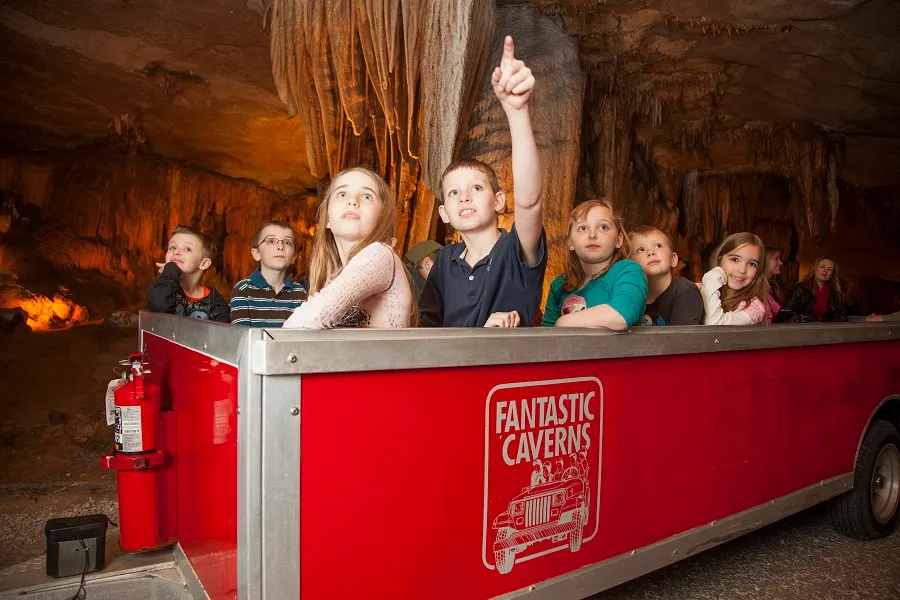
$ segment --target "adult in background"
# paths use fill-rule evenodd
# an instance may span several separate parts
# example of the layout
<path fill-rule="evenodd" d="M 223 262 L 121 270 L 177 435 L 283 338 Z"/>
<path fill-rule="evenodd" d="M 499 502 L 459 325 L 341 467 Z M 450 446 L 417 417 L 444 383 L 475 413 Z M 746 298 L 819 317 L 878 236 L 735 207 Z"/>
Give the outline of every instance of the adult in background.
<path fill-rule="evenodd" d="M 785 308 L 793 313 L 789 322 L 821 321 L 826 322 L 848 322 L 846 308 L 838 276 L 838 268 L 834 261 L 826 257 L 819 257 L 813 264 L 811 271 L 803 280 L 796 284 L 791 292 Z"/>
<path fill-rule="evenodd" d="M 432 240 L 424 240 L 411 247 L 405 256 L 406 267 L 413 285 L 415 295 L 417 303 L 423 291 L 433 264 L 435 255 L 443 246 L 437 242 Z"/>

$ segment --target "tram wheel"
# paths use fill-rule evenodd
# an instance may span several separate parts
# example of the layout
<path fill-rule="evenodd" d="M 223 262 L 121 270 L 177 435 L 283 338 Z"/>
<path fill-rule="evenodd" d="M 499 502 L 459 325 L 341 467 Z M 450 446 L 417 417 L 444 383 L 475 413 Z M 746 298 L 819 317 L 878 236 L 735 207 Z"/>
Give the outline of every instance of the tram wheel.
<path fill-rule="evenodd" d="M 854 538 L 866 540 L 881 538 L 891 534 L 897 524 L 900 504 L 900 436 L 892 424 L 884 420 L 875 420 L 863 438 L 856 464 L 853 489 L 832 501 L 829 507 L 829 515 L 832 525 L 838 532 Z"/>

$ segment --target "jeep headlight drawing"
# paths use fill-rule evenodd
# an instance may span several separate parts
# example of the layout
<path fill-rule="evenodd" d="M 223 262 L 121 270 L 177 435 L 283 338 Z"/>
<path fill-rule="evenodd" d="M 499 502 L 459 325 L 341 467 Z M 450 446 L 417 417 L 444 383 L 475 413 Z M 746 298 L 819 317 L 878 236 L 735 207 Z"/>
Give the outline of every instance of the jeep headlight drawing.
<path fill-rule="evenodd" d="M 515 517 L 520 516 L 524 513 L 524 502 L 520 501 L 516 501 L 511 503 L 510 508 L 510 512 L 511 516 Z"/>
<path fill-rule="evenodd" d="M 560 506 L 564 504 L 566 500 L 566 491 L 562 490 L 554 493 L 552 497 L 552 506 Z"/>

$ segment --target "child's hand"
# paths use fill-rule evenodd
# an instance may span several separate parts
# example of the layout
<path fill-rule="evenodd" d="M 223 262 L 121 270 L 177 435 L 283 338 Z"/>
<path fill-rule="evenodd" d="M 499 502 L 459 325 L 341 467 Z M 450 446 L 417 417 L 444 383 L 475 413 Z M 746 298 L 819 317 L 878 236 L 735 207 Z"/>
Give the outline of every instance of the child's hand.
<path fill-rule="evenodd" d="M 883 317 L 881 315 L 875 314 L 874 313 L 865 318 L 866 323 L 867 322 L 881 322 L 883 321 Z"/>
<path fill-rule="evenodd" d="M 156 262 L 155 264 L 160 275 L 163 273 L 165 266 L 170 263 L 162 263 Z M 178 271 L 180 277 L 181 273 L 180 268 Z"/>
<path fill-rule="evenodd" d="M 485 324 L 484 327 L 499 327 L 503 328 L 512 327 L 518 327 L 520 323 L 520 317 L 517 311 L 513 311 L 509 312 L 496 312 L 490 315 Z"/>
<path fill-rule="evenodd" d="M 706 273 L 702 279 L 702 287 L 713 289 L 718 289 L 726 284 L 727 280 L 724 270 L 720 267 L 717 266 Z"/>
<path fill-rule="evenodd" d="M 500 66 L 496 67 L 492 76 L 492 84 L 496 95 L 505 109 L 520 110 L 526 106 L 535 85 L 535 80 L 530 69 L 521 60 L 517 60 L 514 55 L 514 43 L 511 36 L 506 36 Z"/>

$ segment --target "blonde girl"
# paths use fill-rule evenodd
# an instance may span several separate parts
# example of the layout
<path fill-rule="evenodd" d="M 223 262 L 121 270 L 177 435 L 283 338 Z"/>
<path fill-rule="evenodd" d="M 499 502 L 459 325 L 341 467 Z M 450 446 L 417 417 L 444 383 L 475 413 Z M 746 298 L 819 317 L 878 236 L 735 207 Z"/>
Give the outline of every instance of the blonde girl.
<path fill-rule="evenodd" d="M 757 235 L 747 232 L 741 232 L 727 237 L 714 252 L 710 262 L 711 270 L 704 275 L 700 288 L 705 310 L 704 325 L 750 325 L 771 322 L 772 316 L 767 304 L 769 286 L 764 245 Z"/>
<path fill-rule="evenodd" d="M 598 199 L 584 202 L 576 207 L 569 216 L 567 242 L 568 250 L 567 271 L 556 278 L 551 285 L 542 322 L 543 326 L 594 327 L 621 331 L 640 323 L 645 305 L 647 293 L 647 280 L 639 264 L 629 259 L 630 246 L 622 218 L 616 214 L 610 201 Z"/>
<path fill-rule="evenodd" d="M 284 324 L 285 328 L 323 329 L 337 327 L 399 328 L 415 326 L 416 306 L 406 271 L 401 259 L 393 250 L 395 231 L 395 203 L 389 187 L 381 177 L 368 169 L 356 167 L 339 172 L 333 179 L 327 189 L 317 214 L 317 229 L 311 254 L 310 275 L 310 298 L 294 311 Z"/>

